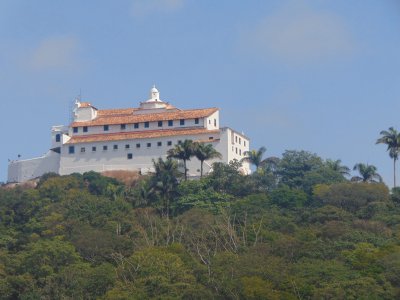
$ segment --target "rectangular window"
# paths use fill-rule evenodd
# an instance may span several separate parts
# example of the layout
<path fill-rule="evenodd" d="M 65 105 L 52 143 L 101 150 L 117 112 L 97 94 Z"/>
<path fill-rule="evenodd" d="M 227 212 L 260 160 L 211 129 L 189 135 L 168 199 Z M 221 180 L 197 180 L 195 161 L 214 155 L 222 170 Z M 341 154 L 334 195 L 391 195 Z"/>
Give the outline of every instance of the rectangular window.
<path fill-rule="evenodd" d="M 162 142 L 157 142 L 157 146 L 160 147 L 162 146 Z"/>
<path fill-rule="evenodd" d="M 97 149 L 94 145 L 92 148 L 92 152 L 96 152 Z"/>
<path fill-rule="evenodd" d="M 138 142 L 136 145 L 136 148 L 140 148 L 141 146 L 140 142 L 139 144 Z"/>
<path fill-rule="evenodd" d="M 244 141 L 244 146 L 246 146 L 246 141 Z"/>
<path fill-rule="evenodd" d="M 78 133 L 78 127 L 73 127 L 73 133 Z"/>
<path fill-rule="evenodd" d="M 56 134 L 56 142 L 60 142 L 61 140 L 61 135 L 60 134 Z"/>
<path fill-rule="evenodd" d="M 118 149 L 118 145 L 113 145 L 113 149 L 116 150 Z"/>
<path fill-rule="evenodd" d="M 209 140 L 213 140 L 213 137 L 209 137 Z"/>
<path fill-rule="evenodd" d="M 216 127 L 217 126 L 217 122 L 215 118 L 214 120 L 214 126 Z"/>
<path fill-rule="evenodd" d="M 85 152 L 85 147 L 81 147 L 80 152 L 83 153 Z"/>
<path fill-rule="evenodd" d="M 158 127 L 162 127 L 163 126 L 163 122 L 162 121 L 158 121 Z"/>
<path fill-rule="evenodd" d="M 127 159 L 129 159 L 129 160 L 133 158 L 133 154 L 132 153 L 128 153 L 127 155 Z"/>
<path fill-rule="evenodd" d="M 121 124 L 120 127 L 121 130 L 125 130 L 126 128 L 126 124 Z"/>
<path fill-rule="evenodd" d="M 168 141 L 167 144 L 168 146 L 172 146 L 172 141 Z"/>
<path fill-rule="evenodd" d="M 103 127 L 104 131 L 109 131 L 109 125 L 104 125 Z"/>
<path fill-rule="evenodd" d="M 209 118 L 208 123 L 211 124 L 211 120 Z"/>
<path fill-rule="evenodd" d="M 237 155 L 238 152 L 238 148 L 236 146 L 235 151 Z"/>
<path fill-rule="evenodd" d="M 148 148 L 151 147 L 151 143 L 147 143 L 147 146 Z"/>
<path fill-rule="evenodd" d="M 184 119 L 180 119 L 180 124 L 181 126 L 185 125 L 185 120 Z"/>
<path fill-rule="evenodd" d="M 83 127 L 83 132 L 88 132 L 88 127 L 86 126 Z"/>
<path fill-rule="evenodd" d="M 144 125 L 145 128 L 149 128 L 149 122 L 145 122 Z"/>
<path fill-rule="evenodd" d="M 168 120 L 168 126 L 171 127 L 173 126 L 173 120 Z"/>
<path fill-rule="evenodd" d="M 69 152 L 69 154 L 74 154 L 75 152 L 75 147 L 73 146 L 69 146 L 68 150 Z"/>
<path fill-rule="evenodd" d="M 108 146 L 106 145 L 103 146 L 103 151 L 107 151 L 108 150 Z"/>
<path fill-rule="evenodd" d="M 240 148 L 239 151 L 239 155 L 242 155 L 242 152 Z"/>
<path fill-rule="evenodd" d="M 235 141 L 237 144 L 238 140 L 238 137 L 236 135 L 235 137 Z"/>
<path fill-rule="evenodd" d="M 127 143 L 125 146 L 125 149 L 129 149 L 130 147 L 129 143 L 128 145 Z"/>
<path fill-rule="evenodd" d="M 139 127 L 139 123 L 134 123 L 134 129 L 138 129 Z"/>
<path fill-rule="evenodd" d="M 199 118 L 195 118 L 195 124 L 199 124 Z"/>
<path fill-rule="evenodd" d="M 241 144 L 241 138 L 239 136 L 239 144 Z"/>

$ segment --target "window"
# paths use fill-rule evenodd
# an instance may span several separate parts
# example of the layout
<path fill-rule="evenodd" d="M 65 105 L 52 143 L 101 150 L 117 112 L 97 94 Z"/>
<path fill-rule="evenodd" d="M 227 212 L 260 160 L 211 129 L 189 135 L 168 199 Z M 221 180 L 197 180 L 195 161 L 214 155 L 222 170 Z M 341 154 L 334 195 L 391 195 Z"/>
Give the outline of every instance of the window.
<path fill-rule="evenodd" d="M 168 141 L 167 144 L 168 146 L 172 146 L 172 141 Z"/>
<path fill-rule="evenodd" d="M 144 125 L 145 128 L 149 128 L 149 122 L 145 122 Z"/>
<path fill-rule="evenodd" d="M 104 125 L 103 127 L 104 131 L 109 131 L 109 125 Z"/>
<path fill-rule="evenodd" d="M 160 142 L 157 142 L 157 146 L 160 147 L 162 146 L 162 142 L 158 141 Z"/>
<path fill-rule="evenodd" d="M 181 144 L 183 142 L 180 140 L 178 140 L 178 144 Z"/>
<path fill-rule="evenodd" d="M 147 143 L 147 146 L 148 148 L 151 147 L 151 143 Z"/>
<path fill-rule="evenodd" d="M 244 141 L 244 146 L 246 146 L 246 141 Z"/>
<path fill-rule="evenodd" d="M 128 145 L 127 143 L 125 146 L 125 149 L 129 149 L 130 147 L 129 143 Z"/>
<path fill-rule="evenodd" d="M 181 126 L 185 125 L 185 120 L 184 119 L 180 119 L 180 124 Z"/>
<path fill-rule="evenodd" d="M 69 154 L 74 154 L 75 152 L 75 147 L 73 146 L 69 146 L 68 150 L 69 148 Z"/>
<path fill-rule="evenodd" d="M 73 133 L 78 133 L 78 127 L 73 127 Z"/>
<path fill-rule="evenodd" d="M 238 137 L 236 135 L 235 137 L 235 141 L 237 144 L 238 140 Z"/>
<path fill-rule="evenodd" d="M 140 148 L 141 146 L 140 142 L 139 144 L 138 142 L 136 145 L 136 148 Z"/>
<path fill-rule="evenodd" d="M 81 153 L 85 153 L 85 147 L 81 147 L 80 151 Z"/>
<path fill-rule="evenodd" d="M 239 155 L 242 155 L 242 152 L 240 148 L 239 151 Z"/>
<path fill-rule="evenodd" d="M 107 151 L 108 150 L 108 146 L 106 145 L 103 146 L 103 151 Z"/>
<path fill-rule="evenodd" d="M 163 122 L 162 121 L 158 121 L 158 127 L 162 127 L 163 126 Z"/>
<path fill-rule="evenodd" d="M 212 135 L 210 138 L 209 136 L 209 140 L 213 140 L 213 139 Z"/>
<path fill-rule="evenodd" d="M 168 126 L 171 127 L 173 126 L 173 120 L 168 120 Z"/>
<path fill-rule="evenodd" d="M 113 145 L 113 149 L 116 150 L 118 149 L 118 145 L 114 144 L 116 145 Z"/>
<path fill-rule="evenodd" d="M 60 142 L 61 140 L 61 135 L 60 134 L 56 134 L 56 138 L 55 136 L 56 142 Z"/>
<path fill-rule="evenodd" d="M 125 130 L 126 128 L 126 124 L 121 124 L 120 127 L 121 130 Z"/>
<path fill-rule="evenodd" d="M 88 132 L 88 127 L 86 126 L 83 127 L 83 132 Z"/>
<path fill-rule="evenodd" d="M 214 120 L 214 126 L 216 127 L 217 126 L 217 122 L 215 118 Z"/>
<path fill-rule="evenodd" d="M 127 155 L 127 159 L 129 159 L 129 160 L 133 158 L 133 154 L 132 153 L 128 153 Z"/>
<path fill-rule="evenodd" d="M 241 144 L 241 138 L 239 136 L 239 144 Z"/>
<path fill-rule="evenodd" d="M 96 152 L 96 150 L 97 150 L 95 146 L 92 147 L 92 152 Z"/>
<path fill-rule="evenodd" d="M 211 120 L 209 118 L 208 123 L 211 124 Z"/>
<path fill-rule="evenodd" d="M 138 129 L 139 127 L 139 123 L 134 123 L 134 129 Z"/>
<path fill-rule="evenodd" d="M 195 124 L 199 124 L 199 118 L 195 118 Z"/>
<path fill-rule="evenodd" d="M 235 151 L 237 155 L 238 152 L 238 148 L 236 146 Z"/>

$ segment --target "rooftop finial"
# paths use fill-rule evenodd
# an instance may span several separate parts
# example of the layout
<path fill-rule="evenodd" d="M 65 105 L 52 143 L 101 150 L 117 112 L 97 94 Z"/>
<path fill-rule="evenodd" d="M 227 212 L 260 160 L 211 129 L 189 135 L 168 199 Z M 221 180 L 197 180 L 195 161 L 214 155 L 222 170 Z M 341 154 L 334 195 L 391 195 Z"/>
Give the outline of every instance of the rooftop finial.
<path fill-rule="evenodd" d="M 150 91 L 150 99 L 153 101 L 160 101 L 159 92 L 155 86 L 155 83 Z"/>

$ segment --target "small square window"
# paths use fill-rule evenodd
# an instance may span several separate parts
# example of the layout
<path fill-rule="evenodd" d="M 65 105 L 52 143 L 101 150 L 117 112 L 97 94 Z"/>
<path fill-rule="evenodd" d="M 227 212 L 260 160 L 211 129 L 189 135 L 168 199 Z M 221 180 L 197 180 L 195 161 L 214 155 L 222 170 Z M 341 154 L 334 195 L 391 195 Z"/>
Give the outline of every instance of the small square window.
<path fill-rule="evenodd" d="M 92 148 L 92 152 L 96 152 L 97 149 L 94 145 Z"/>
<path fill-rule="evenodd" d="M 139 144 L 138 142 L 136 145 L 136 148 L 140 148 L 141 146 L 140 142 Z"/>
<path fill-rule="evenodd" d="M 56 141 L 56 142 L 60 142 L 61 140 L 61 135 L 60 134 L 56 134 L 56 139 L 55 137 Z"/>
<path fill-rule="evenodd" d="M 69 154 L 74 154 L 75 152 L 75 147 L 73 146 L 69 146 L 68 150 L 69 148 Z"/>
<path fill-rule="evenodd" d="M 199 118 L 195 118 L 195 124 L 199 124 Z"/>
<path fill-rule="evenodd" d="M 83 132 L 88 132 L 88 127 L 86 126 L 83 127 Z"/>
<path fill-rule="evenodd" d="M 145 128 L 149 128 L 149 122 L 145 122 L 144 125 Z"/>
<path fill-rule="evenodd" d="M 160 147 L 162 146 L 162 142 L 157 142 L 157 146 Z"/>
<path fill-rule="evenodd" d="M 185 125 L 185 120 L 184 119 L 180 119 L 180 124 L 181 126 Z"/>
<path fill-rule="evenodd" d="M 169 127 L 173 126 L 173 120 L 168 120 L 168 125 Z"/>
<path fill-rule="evenodd" d="M 167 144 L 168 146 L 172 146 L 172 141 L 168 141 Z"/>
<path fill-rule="evenodd" d="M 104 131 L 109 131 L 109 125 L 104 125 L 103 127 Z"/>
<path fill-rule="evenodd" d="M 134 123 L 134 129 L 138 129 L 139 127 L 139 123 Z"/>
<path fill-rule="evenodd" d="M 158 121 L 158 127 L 162 127 L 163 126 L 163 122 L 162 121 Z"/>
<path fill-rule="evenodd" d="M 126 128 L 126 124 L 121 124 L 120 127 L 121 130 L 125 130 Z"/>
<path fill-rule="evenodd" d="M 83 153 L 85 152 L 85 147 L 81 147 L 80 152 Z"/>
<path fill-rule="evenodd" d="M 78 127 L 73 127 L 73 133 L 78 133 Z"/>
<path fill-rule="evenodd" d="M 107 151 L 108 150 L 108 146 L 106 145 L 104 145 L 103 148 L 104 151 Z"/>
<path fill-rule="evenodd" d="M 147 143 L 147 146 L 148 148 L 151 147 L 151 143 Z"/>
<path fill-rule="evenodd" d="M 183 142 L 180 140 L 178 140 L 178 144 L 181 144 Z"/>
<path fill-rule="evenodd" d="M 116 150 L 118 149 L 118 145 L 113 145 L 113 149 Z"/>
<path fill-rule="evenodd" d="M 132 159 L 133 158 L 133 154 L 132 153 L 128 153 L 127 155 L 127 159 Z"/>
<path fill-rule="evenodd" d="M 127 143 L 125 146 L 125 149 L 129 149 L 130 147 L 129 143 L 128 145 Z"/>

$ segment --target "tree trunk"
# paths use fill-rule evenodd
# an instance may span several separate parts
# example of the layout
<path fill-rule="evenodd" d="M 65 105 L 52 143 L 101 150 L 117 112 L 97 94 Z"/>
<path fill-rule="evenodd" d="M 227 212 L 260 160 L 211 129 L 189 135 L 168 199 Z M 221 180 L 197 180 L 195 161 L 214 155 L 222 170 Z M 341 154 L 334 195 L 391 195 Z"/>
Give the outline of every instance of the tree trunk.
<path fill-rule="evenodd" d="M 200 168 L 201 176 L 200 175 L 201 179 L 203 175 L 203 162 L 205 161 L 201 160 L 201 170 Z"/>
<path fill-rule="evenodd" d="M 394 162 L 393 166 L 394 172 L 393 177 L 394 175 L 394 189 L 396 186 L 396 160 L 394 157 Z"/>
<path fill-rule="evenodd" d="M 184 160 L 184 173 L 185 181 L 187 181 L 187 173 L 186 160 Z"/>

